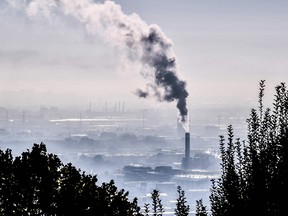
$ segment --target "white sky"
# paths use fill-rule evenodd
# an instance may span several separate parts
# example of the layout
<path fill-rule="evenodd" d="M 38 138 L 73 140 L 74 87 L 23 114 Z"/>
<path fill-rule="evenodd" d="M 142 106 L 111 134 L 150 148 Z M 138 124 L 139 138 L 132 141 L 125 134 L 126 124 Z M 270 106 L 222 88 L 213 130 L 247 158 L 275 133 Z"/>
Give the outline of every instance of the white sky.
<path fill-rule="evenodd" d="M 284 0 L 273 1 L 267 0 L 245 0 L 239 1 L 219 0 L 118 0 L 114 2 L 121 5 L 124 12 L 128 14 L 137 13 L 148 24 L 156 23 L 173 42 L 179 68 L 179 76 L 186 81 L 189 94 L 188 100 L 189 106 L 218 103 L 233 104 L 246 104 L 257 100 L 258 84 L 261 79 L 266 79 L 268 95 L 274 94 L 274 87 L 281 82 L 287 82 L 288 60 L 288 1 Z M 19 12 L 13 11 L 4 3 L 0 3 L 0 77 L 0 106 L 54 105 L 100 103 L 107 101 L 125 101 L 143 106 L 153 106 L 157 104 L 152 100 L 139 99 L 132 93 L 137 87 L 141 87 L 145 84 L 136 67 L 132 73 L 121 70 L 121 50 L 112 47 L 105 43 L 99 38 L 89 36 L 82 25 L 75 20 L 64 16 L 54 17 L 48 21 L 40 17 L 29 18 Z M 23 94 L 13 93 L 23 90 Z M 271 103 L 271 98 L 267 97 L 268 103 Z M 165 103 L 163 106 L 172 106 Z"/>

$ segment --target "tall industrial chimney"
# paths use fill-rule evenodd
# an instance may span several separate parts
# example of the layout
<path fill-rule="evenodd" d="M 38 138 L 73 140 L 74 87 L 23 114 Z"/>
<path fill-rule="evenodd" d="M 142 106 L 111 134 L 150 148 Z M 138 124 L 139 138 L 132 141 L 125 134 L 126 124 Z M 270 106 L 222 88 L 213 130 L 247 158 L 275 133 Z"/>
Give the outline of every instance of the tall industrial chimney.
<path fill-rule="evenodd" d="M 189 160 L 190 156 L 190 134 L 191 133 L 187 132 L 185 134 L 185 159 L 188 160 Z"/>
<path fill-rule="evenodd" d="M 191 133 L 187 132 L 185 134 L 185 155 L 182 159 L 182 168 L 185 169 L 189 169 L 191 163 L 190 152 L 190 134 Z"/>

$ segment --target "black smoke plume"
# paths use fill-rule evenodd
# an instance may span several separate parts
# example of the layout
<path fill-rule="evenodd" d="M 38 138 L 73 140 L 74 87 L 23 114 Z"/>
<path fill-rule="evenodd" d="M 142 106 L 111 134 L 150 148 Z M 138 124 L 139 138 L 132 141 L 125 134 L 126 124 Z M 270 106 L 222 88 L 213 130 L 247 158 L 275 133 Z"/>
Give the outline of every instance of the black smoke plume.
<path fill-rule="evenodd" d="M 165 40 L 162 35 L 156 27 L 150 27 L 149 33 L 141 38 L 141 43 L 143 50 L 143 55 L 141 59 L 142 63 L 148 66 L 154 73 L 152 77 L 152 82 L 149 82 L 145 91 L 138 89 L 135 93 L 140 97 L 146 98 L 151 95 L 155 97 L 160 101 L 164 101 L 171 102 L 175 100 L 177 101 L 177 107 L 179 111 L 181 118 L 181 122 L 185 123 L 187 120 L 188 109 L 187 108 L 186 98 L 188 97 L 188 93 L 186 89 L 186 82 L 179 79 L 176 72 L 176 63 L 175 58 L 169 58 L 168 55 L 172 45 L 169 41 Z"/>
<path fill-rule="evenodd" d="M 49 20 L 59 13 L 73 17 L 84 25 L 88 34 L 100 36 L 109 44 L 120 48 L 127 51 L 124 57 L 126 66 L 134 62 L 140 62 L 142 67 L 141 75 L 148 81 L 146 85 L 146 90 L 136 90 L 135 94 L 142 98 L 153 97 L 160 101 L 164 101 L 168 102 L 177 101 L 177 105 L 183 126 L 187 131 L 187 113 L 188 113 L 186 101 L 188 94 L 186 87 L 186 83 L 178 78 L 176 66 L 175 56 L 172 50 L 172 43 L 157 25 L 149 25 L 142 20 L 137 14 L 133 13 L 129 15 L 124 14 L 120 6 L 114 2 L 107 0 L 102 3 L 97 3 L 92 0 L 31 0 L 27 1 L 19 0 L 6 0 L 10 6 L 28 15 L 29 17 L 41 15 L 45 17 Z"/>

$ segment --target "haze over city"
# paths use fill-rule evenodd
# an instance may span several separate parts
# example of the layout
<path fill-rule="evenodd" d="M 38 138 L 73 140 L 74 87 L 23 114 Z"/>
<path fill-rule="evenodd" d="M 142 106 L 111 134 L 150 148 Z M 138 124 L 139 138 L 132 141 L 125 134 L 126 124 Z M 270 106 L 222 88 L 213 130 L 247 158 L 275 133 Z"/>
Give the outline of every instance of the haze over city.
<path fill-rule="evenodd" d="M 148 200 L 151 189 L 156 188 L 161 191 L 166 212 L 172 214 L 175 201 L 175 187 L 180 184 L 186 191 L 193 214 L 195 200 L 201 198 L 208 204 L 210 180 L 220 175 L 219 135 L 226 133 L 227 126 L 232 123 L 236 137 L 245 138 L 250 108 L 257 107 L 259 80 L 266 80 L 264 104 L 272 104 L 275 85 L 287 81 L 288 57 L 288 2 L 283 0 L 275 2 L 265 0 L 245 1 L 147 0 L 84 1 L 54 0 L 6 0 L 0 2 L 0 77 L 0 149 L 10 148 L 18 155 L 36 143 L 44 142 L 49 152 L 55 153 L 65 162 L 70 162 L 89 173 L 97 175 L 100 181 L 114 180 L 119 187 L 129 191 L 131 196 L 137 196 L 141 207 Z"/>

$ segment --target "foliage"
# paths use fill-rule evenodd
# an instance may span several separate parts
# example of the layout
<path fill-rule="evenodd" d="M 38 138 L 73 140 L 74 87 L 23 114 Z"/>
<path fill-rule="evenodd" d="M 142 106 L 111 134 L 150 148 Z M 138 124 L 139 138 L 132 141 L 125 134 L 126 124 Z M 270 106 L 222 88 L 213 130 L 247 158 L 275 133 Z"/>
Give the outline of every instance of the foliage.
<path fill-rule="evenodd" d="M 186 195 L 185 197 L 185 192 L 186 191 L 182 190 L 181 186 L 178 186 L 177 189 L 178 196 L 175 210 L 175 216 L 188 216 L 189 214 L 190 207 L 191 206 L 187 205 Z"/>
<path fill-rule="evenodd" d="M 152 204 L 152 212 L 154 216 L 162 216 L 162 215 L 164 212 L 164 210 L 161 199 L 160 198 L 160 194 L 158 190 L 154 189 L 151 194 Z"/>
<path fill-rule="evenodd" d="M 201 198 L 200 200 L 196 200 L 196 212 L 195 216 L 208 216 L 207 209 L 206 211 L 206 206 L 203 205 L 203 202 Z"/>
<path fill-rule="evenodd" d="M 144 205 L 144 216 L 148 216 L 149 214 L 149 205 L 150 204 L 146 203 Z"/>
<path fill-rule="evenodd" d="M 136 197 L 132 202 L 128 200 L 128 193 L 123 190 L 118 190 L 113 181 L 97 186 L 97 180 L 96 176 L 88 175 L 70 164 L 63 165 L 58 157 L 52 154 L 47 154 L 46 147 L 43 143 L 34 145 L 31 152 L 28 150 L 21 155 L 13 159 L 11 150 L 4 151 L 0 150 L 0 215 L 83 215 L 87 216 L 92 215 L 99 215 L 100 211 L 103 216 L 125 215 L 129 216 L 140 215 L 140 209 L 137 204 Z"/>
<path fill-rule="evenodd" d="M 154 189 L 151 193 L 152 205 L 151 214 L 149 214 L 150 210 L 149 211 L 149 206 L 150 204 L 145 203 L 144 206 L 144 215 L 146 216 L 151 215 L 158 216 L 162 216 L 165 211 L 160 198 L 160 194 L 158 190 Z M 180 185 L 177 188 L 178 198 L 177 196 L 176 208 L 174 209 L 175 215 L 176 216 L 188 216 L 189 214 L 190 207 L 188 204 L 187 206 L 187 202 L 184 189 L 183 191 Z"/>
<path fill-rule="evenodd" d="M 259 215 L 268 215 L 279 216 L 286 215 L 286 203 L 284 198 L 288 193 L 288 101 L 288 92 L 284 83 L 276 86 L 276 92 L 272 110 L 268 108 L 264 110 L 263 101 L 265 84 L 264 80 L 260 81 L 259 105 L 258 110 L 252 109 L 249 119 L 247 120 L 248 126 L 248 130 L 247 141 L 240 142 L 239 138 L 235 140 L 232 126 L 228 126 L 228 138 L 226 142 L 224 136 L 220 136 L 220 149 L 222 161 L 221 165 L 222 173 L 221 177 L 212 181 L 210 200 L 211 204 L 211 211 L 213 216 L 220 216 L 255 215 L 255 211 Z"/>

